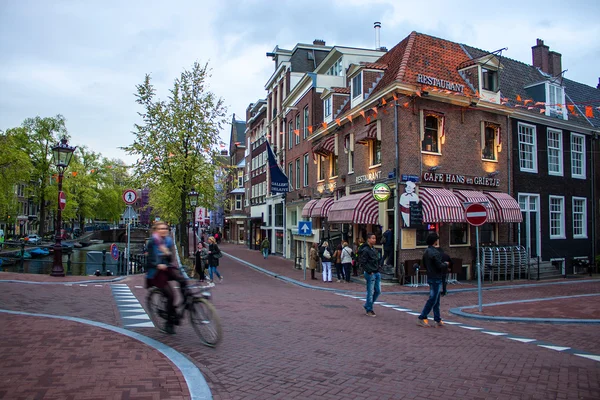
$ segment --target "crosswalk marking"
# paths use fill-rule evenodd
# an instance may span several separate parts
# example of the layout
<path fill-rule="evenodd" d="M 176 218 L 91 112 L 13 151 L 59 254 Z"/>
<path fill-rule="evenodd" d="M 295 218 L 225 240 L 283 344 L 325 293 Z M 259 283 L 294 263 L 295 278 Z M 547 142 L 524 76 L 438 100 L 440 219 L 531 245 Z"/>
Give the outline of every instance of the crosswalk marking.
<path fill-rule="evenodd" d="M 154 327 L 154 325 L 149 317 L 137 299 L 133 294 L 128 286 L 123 284 L 118 285 L 111 285 L 112 292 L 125 328 L 139 328 Z"/>

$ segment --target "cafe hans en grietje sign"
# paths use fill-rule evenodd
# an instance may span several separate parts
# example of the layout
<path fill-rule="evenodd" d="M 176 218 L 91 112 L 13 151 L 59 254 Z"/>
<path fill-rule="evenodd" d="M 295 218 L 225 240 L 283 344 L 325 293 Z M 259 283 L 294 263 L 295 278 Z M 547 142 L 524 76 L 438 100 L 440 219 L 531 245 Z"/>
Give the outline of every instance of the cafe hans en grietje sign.
<path fill-rule="evenodd" d="M 500 187 L 500 180 L 498 179 L 478 176 L 469 176 L 454 174 L 435 173 L 429 172 L 425 172 L 423 175 L 423 182 L 439 183 L 456 184 L 473 185 L 477 186 L 496 187 Z"/>
<path fill-rule="evenodd" d="M 444 89 L 458 92 L 463 93 L 464 89 L 464 85 L 437 78 L 424 75 L 420 74 L 417 74 L 417 82 L 426 85 L 438 87 Z"/>

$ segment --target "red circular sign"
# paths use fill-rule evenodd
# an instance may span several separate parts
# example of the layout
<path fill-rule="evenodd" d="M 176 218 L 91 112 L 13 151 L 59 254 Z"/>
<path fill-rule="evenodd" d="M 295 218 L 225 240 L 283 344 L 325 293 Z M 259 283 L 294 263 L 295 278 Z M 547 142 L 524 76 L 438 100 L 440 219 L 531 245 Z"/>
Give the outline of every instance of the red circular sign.
<path fill-rule="evenodd" d="M 137 195 L 136 191 L 131 189 L 126 189 L 128 190 L 125 190 L 122 196 L 123 199 L 126 204 L 131 204 L 135 203 L 137 199 Z"/>
<path fill-rule="evenodd" d="M 474 226 L 480 226 L 484 224 L 487 220 L 488 215 L 485 206 L 481 204 L 477 203 L 473 203 L 468 206 L 466 210 L 466 218 L 468 223 Z"/>
<path fill-rule="evenodd" d="M 66 197 L 64 192 L 62 191 L 60 191 L 59 194 L 59 206 L 61 210 L 64 210 L 66 205 Z"/>

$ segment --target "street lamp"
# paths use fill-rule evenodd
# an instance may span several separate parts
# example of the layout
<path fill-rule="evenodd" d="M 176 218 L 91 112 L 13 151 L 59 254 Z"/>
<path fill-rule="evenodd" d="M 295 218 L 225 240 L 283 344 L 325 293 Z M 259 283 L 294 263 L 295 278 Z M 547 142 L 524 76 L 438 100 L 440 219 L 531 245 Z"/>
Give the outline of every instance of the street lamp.
<path fill-rule="evenodd" d="M 62 191 L 62 182 L 64 170 L 68 167 L 76 147 L 68 146 L 66 137 L 63 137 L 52 149 L 53 157 L 53 161 L 58 170 L 58 208 L 55 232 L 54 258 L 52 271 L 50 275 L 60 277 L 65 276 L 62 261 L 61 226 L 62 224 L 62 211 L 66 204 L 65 194 Z"/>
<path fill-rule="evenodd" d="M 194 243 L 193 251 L 195 254 L 197 245 L 196 232 L 195 220 L 196 212 L 195 212 L 198 200 L 199 195 L 198 191 L 197 193 L 193 187 L 191 191 L 188 194 L 189 201 L 192 209 L 193 218 L 192 216 L 193 222 L 192 226 L 193 238 L 193 245 Z"/>

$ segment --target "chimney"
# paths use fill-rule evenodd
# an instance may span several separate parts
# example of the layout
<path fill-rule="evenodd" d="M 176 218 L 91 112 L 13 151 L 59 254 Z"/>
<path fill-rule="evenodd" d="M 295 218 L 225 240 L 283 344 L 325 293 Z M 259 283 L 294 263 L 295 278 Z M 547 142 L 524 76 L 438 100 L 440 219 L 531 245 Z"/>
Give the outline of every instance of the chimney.
<path fill-rule="evenodd" d="M 562 71 L 562 58 L 561 54 L 554 51 L 549 51 L 549 47 L 544 44 L 543 40 L 537 39 L 536 46 L 532 46 L 533 66 L 539 68 L 543 72 L 553 76 L 559 75 Z"/>
<path fill-rule="evenodd" d="M 326 45 L 326 42 L 324 40 L 320 39 L 316 39 L 313 41 L 313 45 L 324 46 Z"/>
<path fill-rule="evenodd" d="M 549 70 L 548 73 L 553 76 L 557 76 L 561 74 L 562 70 L 561 54 L 554 51 L 550 51 L 548 54 L 548 66 Z"/>
<path fill-rule="evenodd" d="M 376 50 L 379 50 L 380 48 L 380 35 L 381 23 L 379 22 L 374 22 L 374 27 L 376 35 Z"/>

